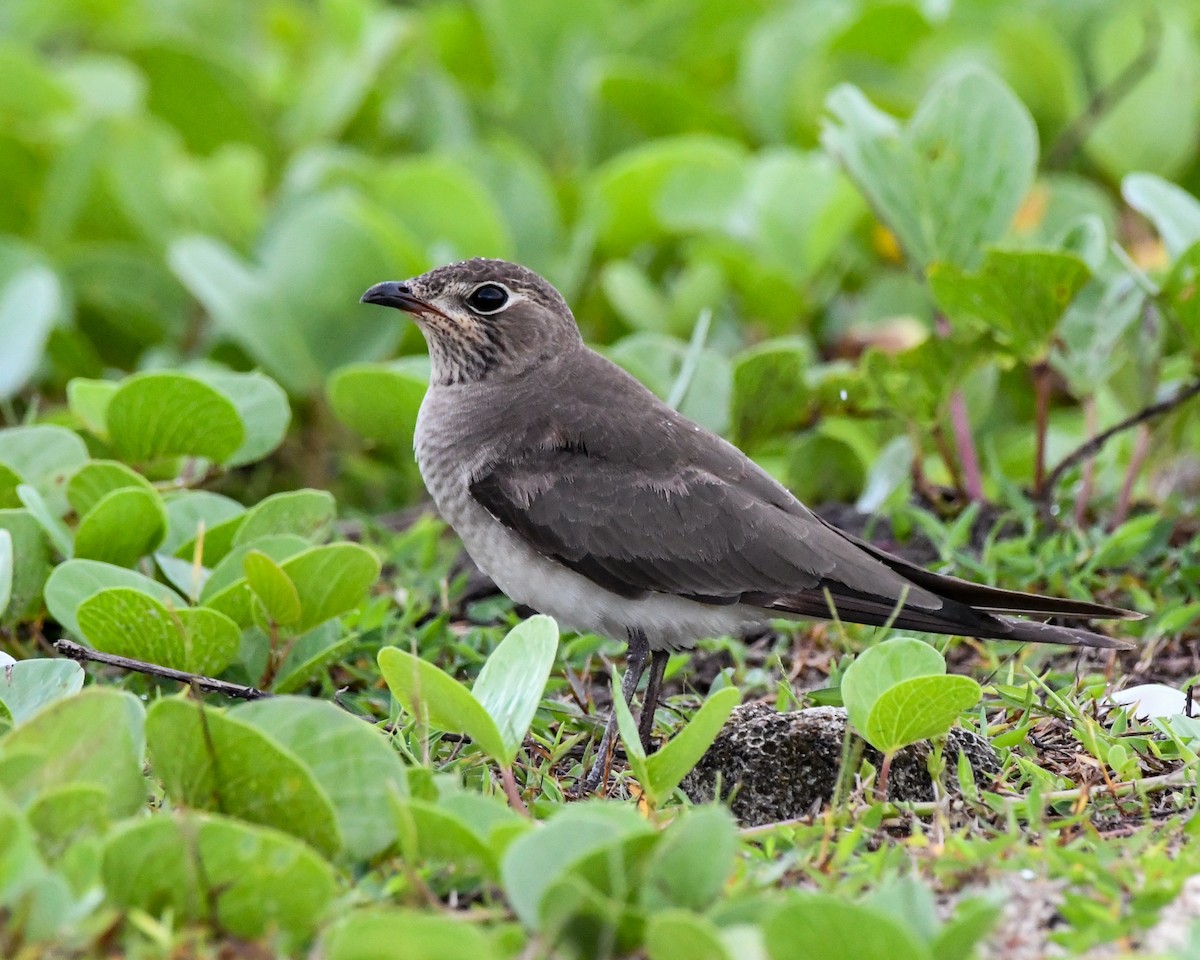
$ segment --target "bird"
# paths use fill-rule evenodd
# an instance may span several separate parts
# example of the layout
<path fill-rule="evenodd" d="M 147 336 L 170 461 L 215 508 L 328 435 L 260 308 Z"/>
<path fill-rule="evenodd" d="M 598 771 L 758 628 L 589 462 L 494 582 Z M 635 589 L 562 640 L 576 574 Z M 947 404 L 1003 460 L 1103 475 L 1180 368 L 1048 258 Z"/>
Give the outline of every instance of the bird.
<path fill-rule="evenodd" d="M 360 302 L 396 308 L 414 319 L 426 340 L 431 363 L 429 385 L 418 414 L 413 449 L 424 482 L 441 516 L 456 532 L 474 561 L 513 601 L 554 617 L 563 628 L 592 632 L 628 644 L 621 694 L 630 705 L 643 674 L 650 669 L 638 729 L 648 745 L 668 657 L 704 638 L 741 634 L 773 618 L 830 619 L 941 634 L 1113 649 L 1132 645 L 1104 634 L 1009 615 L 1078 619 L 1139 619 L 1141 614 L 1100 603 L 1017 592 L 938 574 L 889 553 L 824 521 L 737 447 L 682 415 L 614 363 L 586 345 L 571 309 L 553 284 L 524 266 L 496 259 L 476 258 L 437 267 L 410 280 L 378 282 L 363 294 Z M 606 783 L 617 731 L 614 709 L 580 790 L 589 794 Z"/>

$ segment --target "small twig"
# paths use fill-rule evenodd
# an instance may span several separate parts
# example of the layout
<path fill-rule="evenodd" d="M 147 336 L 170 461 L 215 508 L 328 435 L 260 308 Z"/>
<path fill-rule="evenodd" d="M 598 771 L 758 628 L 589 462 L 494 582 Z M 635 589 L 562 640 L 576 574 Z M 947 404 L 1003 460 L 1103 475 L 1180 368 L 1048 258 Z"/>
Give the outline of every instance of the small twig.
<path fill-rule="evenodd" d="M 1048 168 L 1056 168 L 1065 164 L 1087 140 L 1101 120 L 1132 92 L 1153 68 L 1159 57 L 1163 33 L 1161 17 L 1156 9 L 1151 8 L 1144 20 L 1145 33 L 1142 48 L 1134 59 L 1129 62 L 1121 72 L 1108 83 L 1096 90 L 1082 112 L 1060 132 L 1045 154 L 1044 165 Z"/>
<path fill-rule="evenodd" d="M 520 795 L 519 789 L 516 783 L 511 768 L 507 766 L 500 766 L 500 772 L 502 785 L 510 806 L 514 811 L 528 819 L 530 815 L 529 811 Z"/>
<path fill-rule="evenodd" d="M 1089 439 L 1069 454 L 1050 472 L 1043 489 L 1043 497 L 1047 502 L 1065 473 L 1083 461 L 1098 454 L 1108 441 L 1113 437 L 1144 422 L 1171 411 L 1200 394 L 1200 378 L 1179 390 L 1174 396 L 1150 405 Z"/>
<path fill-rule="evenodd" d="M 273 697 L 272 693 L 253 687 L 236 684 L 116 655 L 99 652 L 65 639 L 54 642 L 54 648 L 68 658 L 81 663 L 89 661 L 96 662 L 148 675 L 192 685 L 199 689 L 236 699 L 253 700 Z"/>

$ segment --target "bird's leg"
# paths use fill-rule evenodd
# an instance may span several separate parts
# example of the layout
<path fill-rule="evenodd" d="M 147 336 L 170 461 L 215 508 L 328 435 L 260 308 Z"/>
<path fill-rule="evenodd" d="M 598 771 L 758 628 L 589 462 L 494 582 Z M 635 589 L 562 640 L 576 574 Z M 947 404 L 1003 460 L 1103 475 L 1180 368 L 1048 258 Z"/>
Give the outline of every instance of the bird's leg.
<path fill-rule="evenodd" d="M 643 704 L 639 722 L 639 735 L 643 747 L 648 753 L 651 748 L 651 738 L 656 710 L 660 696 L 665 669 L 670 656 L 668 650 L 655 650 L 652 654 L 646 693 L 643 699 Z"/>
<path fill-rule="evenodd" d="M 621 694 L 627 705 L 631 704 L 634 693 L 645 669 L 650 652 L 647 640 L 641 631 L 630 629 L 627 654 L 627 665 L 621 687 Z M 600 787 L 606 776 L 618 731 L 617 713 L 615 705 L 604 731 L 593 766 L 579 788 L 580 795 L 587 795 Z"/>

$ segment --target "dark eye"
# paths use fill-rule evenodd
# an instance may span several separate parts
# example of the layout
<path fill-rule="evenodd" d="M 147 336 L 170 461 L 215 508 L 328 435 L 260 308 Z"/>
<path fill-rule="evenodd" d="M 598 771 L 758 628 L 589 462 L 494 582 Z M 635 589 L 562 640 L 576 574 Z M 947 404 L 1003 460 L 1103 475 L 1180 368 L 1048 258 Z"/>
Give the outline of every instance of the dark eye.
<path fill-rule="evenodd" d="M 509 294 L 503 287 L 492 283 L 485 283 L 476 288 L 467 298 L 468 305 L 476 312 L 482 314 L 492 314 L 502 309 L 508 302 Z"/>

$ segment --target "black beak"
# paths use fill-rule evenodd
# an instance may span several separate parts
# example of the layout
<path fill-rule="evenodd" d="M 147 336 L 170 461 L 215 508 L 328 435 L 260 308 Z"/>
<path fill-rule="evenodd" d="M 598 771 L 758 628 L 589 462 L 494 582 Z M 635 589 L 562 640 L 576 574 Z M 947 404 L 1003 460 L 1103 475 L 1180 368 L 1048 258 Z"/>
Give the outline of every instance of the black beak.
<path fill-rule="evenodd" d="M 360 298 L 360 302 L 393 307 L 411 314 L 432 313 L 442 313 L 437 308 L 416 296 L 407 285 L 401 282 L 389 281 L 376 284 L 368 289 Z"/>

